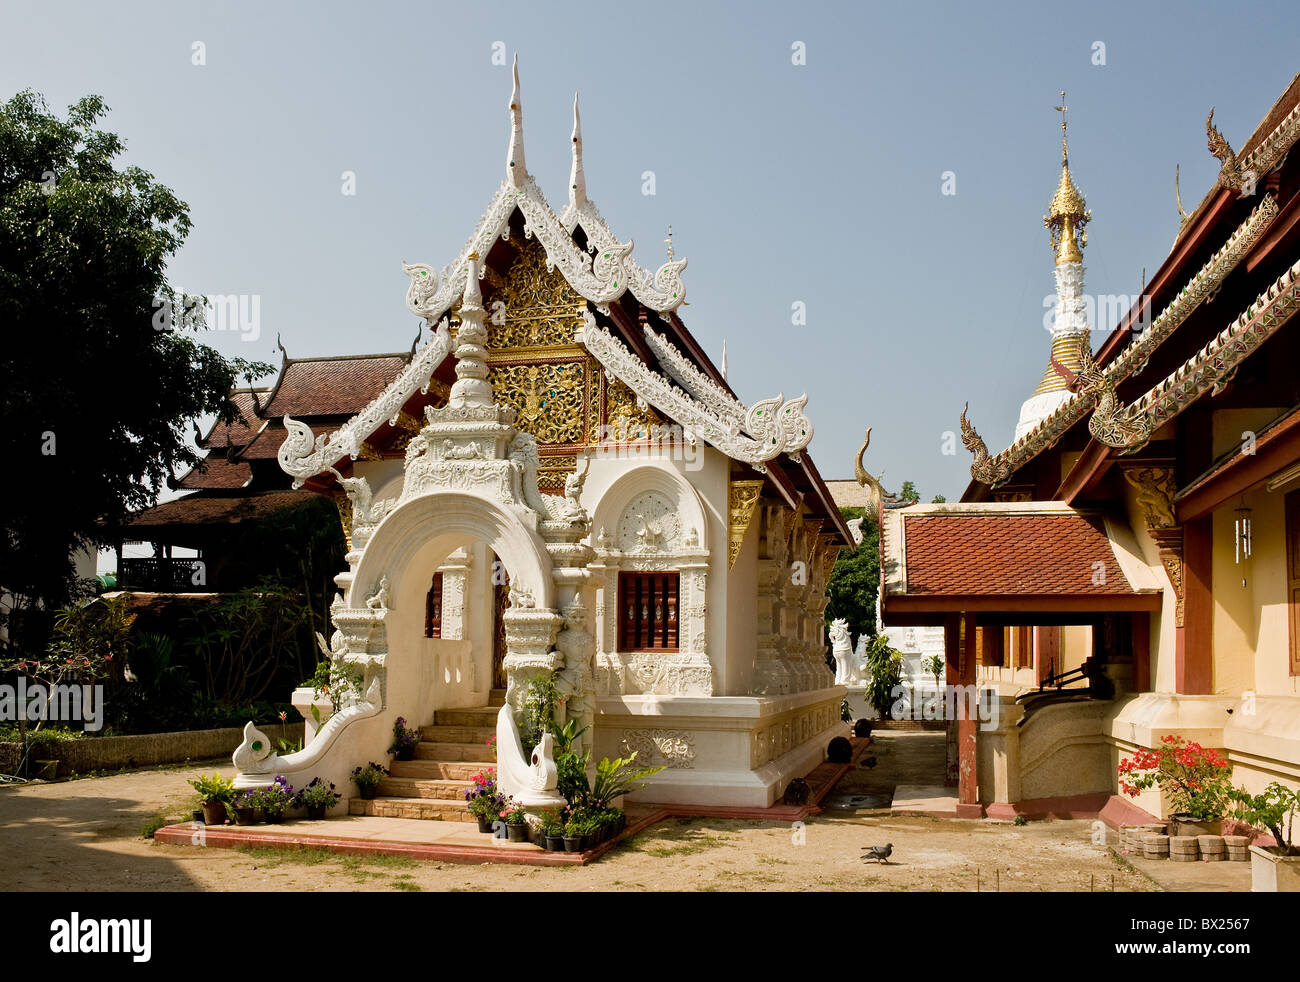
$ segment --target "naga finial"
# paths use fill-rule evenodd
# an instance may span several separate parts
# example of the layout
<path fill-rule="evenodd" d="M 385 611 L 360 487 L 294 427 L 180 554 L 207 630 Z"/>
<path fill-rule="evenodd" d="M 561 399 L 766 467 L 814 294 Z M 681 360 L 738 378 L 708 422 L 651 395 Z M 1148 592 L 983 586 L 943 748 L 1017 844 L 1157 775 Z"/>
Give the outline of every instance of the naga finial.
<path fill-rule="evenodd" d="M 513 87 L 509 106 L 512 127 L 507 160 L 507 177 L 516 188 L 522 186 L 527 176 L 523 143 L 522 114 L 517 52 L 513 64 Z"/>
<path fill-rule="evenodd" d="M 576 206 L 587 201 L 585 176 L 582 157 L 582 139 L 578 95 L 575 91 L 573 107 L 572 160 L 569 199 L 572 204 Z"/>
<path fill-rule="evenodd" d="M 1209 150 L 1214 157 L 1221 161 L 1221 169 L 1218 178 L 1218 184 L 1229 190 L 1240 191 L 1242 184 L 1242 173 L 1240 163 L 1230 144 L 1222 134 L 1213 124 L 1214 108 L 1212 107 L 1206 121 L 1206 131 Z"/>

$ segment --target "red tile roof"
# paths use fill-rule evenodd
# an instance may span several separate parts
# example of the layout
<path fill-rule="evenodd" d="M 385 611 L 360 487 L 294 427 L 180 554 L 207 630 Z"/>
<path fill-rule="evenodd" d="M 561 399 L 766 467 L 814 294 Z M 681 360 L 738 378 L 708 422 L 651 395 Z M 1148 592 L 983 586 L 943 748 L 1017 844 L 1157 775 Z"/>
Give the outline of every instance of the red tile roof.
<path fill-rule="evenodd" d="M 254 405 L 254 393 L 247 390 L 234 390 L 229 397 L 229 401 L 234 404 L 239 416 L 229 424 L 218 422 L 200 442 L 200 446 L 214 450 L 220 450 L 230 446 L 243 447 L 253 440 L 263 425 L 263 420 L 258 418 Z M 258 405 L 264 405 L 270 392 L 269 388 L 256 391 Z"/>
<path fill-rule="evenodd" d="M 225 457 L 223 452 L 215 451 L 207 456 L 201 465 L 190 470 L 179 482 L 180 486 L 187 489 L 215 489 L 230 490 L 242 488 L 248 485 L 252 479 L 252 470 L 250 464 L 238 461 L 232 462 Z"/>
<path fill-rule="evenodd" d="M 351 415 L 361 410 L 380 394 L 406 367 L 405 356 L 398 354 L 290 360 L 285 367 L 270 403 L 263 412 L 263 417 L 275 419 L 287 414 L 292 416 Z"/>
<path fill-rule="evenodd" d="M 953 515 L 903 516 L 907 595 L 1116 595 L 1134 592 L 1116 560 L 1101 520 L 1094 516 L 1053 514 Z"/>
<path fill-rule="evenodd" d="M 261 434 L 242 452 L 241 457 L 246 460 L 275 459 L 280 448 L 289 433 L 278 418 L 269 422 Z M 318 436 L 331 436 L 347 419 L 338 416 L 334 425 L 313 425 L 313 433 Z"/>

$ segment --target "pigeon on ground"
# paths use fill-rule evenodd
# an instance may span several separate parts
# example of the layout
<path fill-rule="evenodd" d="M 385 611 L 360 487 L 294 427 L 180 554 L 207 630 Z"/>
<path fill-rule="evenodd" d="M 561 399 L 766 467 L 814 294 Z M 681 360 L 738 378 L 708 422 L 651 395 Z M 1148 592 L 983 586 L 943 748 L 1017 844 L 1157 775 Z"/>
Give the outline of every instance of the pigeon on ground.
<path fill-rule="evenodd" d="M 876 846 L 864 847 L 866 854 L 861 857 L 864 862 L 870 860 L 875 860 L 880 864 L 882 863 L 887 864 L 892 851 L 892 843 L 887 843 L 884 847 Z"/>

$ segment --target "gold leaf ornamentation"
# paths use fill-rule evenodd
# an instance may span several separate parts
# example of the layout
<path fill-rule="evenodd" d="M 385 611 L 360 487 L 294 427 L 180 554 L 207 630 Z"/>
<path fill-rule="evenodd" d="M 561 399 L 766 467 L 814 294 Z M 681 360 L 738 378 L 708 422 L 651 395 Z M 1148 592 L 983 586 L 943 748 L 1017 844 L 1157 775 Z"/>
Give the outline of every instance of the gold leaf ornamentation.
<path fill-rule="evenodd" d="M 730 481 L 728 488 L 728 569 L 733 568 L 742 546 L 748 528 L 756 509 L 764 482 L 760 480 Z"/>

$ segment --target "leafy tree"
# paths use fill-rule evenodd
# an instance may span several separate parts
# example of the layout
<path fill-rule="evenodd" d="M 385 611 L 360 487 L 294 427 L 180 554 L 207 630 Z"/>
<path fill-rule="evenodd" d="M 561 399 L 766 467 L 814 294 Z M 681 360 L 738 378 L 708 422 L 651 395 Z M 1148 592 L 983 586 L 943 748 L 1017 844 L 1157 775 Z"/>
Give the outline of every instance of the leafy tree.
<path fill-rule="evenodd" d="M 131 511 L 151 505 L 174 472 L 197 461 L 186 440 L 189 423 L 208 413 L 230 420 L 236 412 L 225 398 L 238 375 L 250 380 L 271 371 L 271 366 L 224 357 L 192 336 L 202 325 L 202 308 L 191 299 L 178 303 L 166 280 L 166 267 L 191 230 L 188 206 L 141 167 L 115 165 L 125 146 L 118 136 L 95 128 L 107 109 L 100 96 L 87 96 L 69 108 L 66 120 L 51 114 L 41 96 L 26 90 L 0 106 L 0 323 L 5 324 L 5 344 L 0 359 L 0 455 L 31 493 L 8 496 L 0 515 L 0 584 L 15 596 L 17 609 L 60 608 L 74 591 L 72 555 L 78 547 L 106 545 L 114 527 Z"/>
<path fill-rule="evenodd" d="M 934 496 L 931 503 L 946 503 L 947 500 L 945 495 L 939 494 Z"/>
<path fill-rule="evenodd" d="M 905 480 L 900 490 L 899 496 L 910 503 L 915 503 L 919 501 L 919 493 L 911 480 Z"/>
<path fill-rule="evenodd" d="M 832 571 L 827 587 L 828 604 L 825 615 L 828 623 L 837 618 L 845 618 L 853 635 L 874 635 L 876 630 L 876 606 L 880 580 L 878 529 L 874 516 L 864 515 L 863 508 L 841 508 L 841 514 L 847 519 L 864 518 L 861 528 L 864 539 L 855 551 L 842 551 Z"/>
<path fill-rule="evenodd" d="M 897 697 L 895 691 L 902 681 L 902 658 L 899 652 L 889 646 L 886 634 L 873 637 L 866 651 L 866 666 L 869 676 L 865 697 L 883 718 L 889 718 L 891 709 Z"/>

